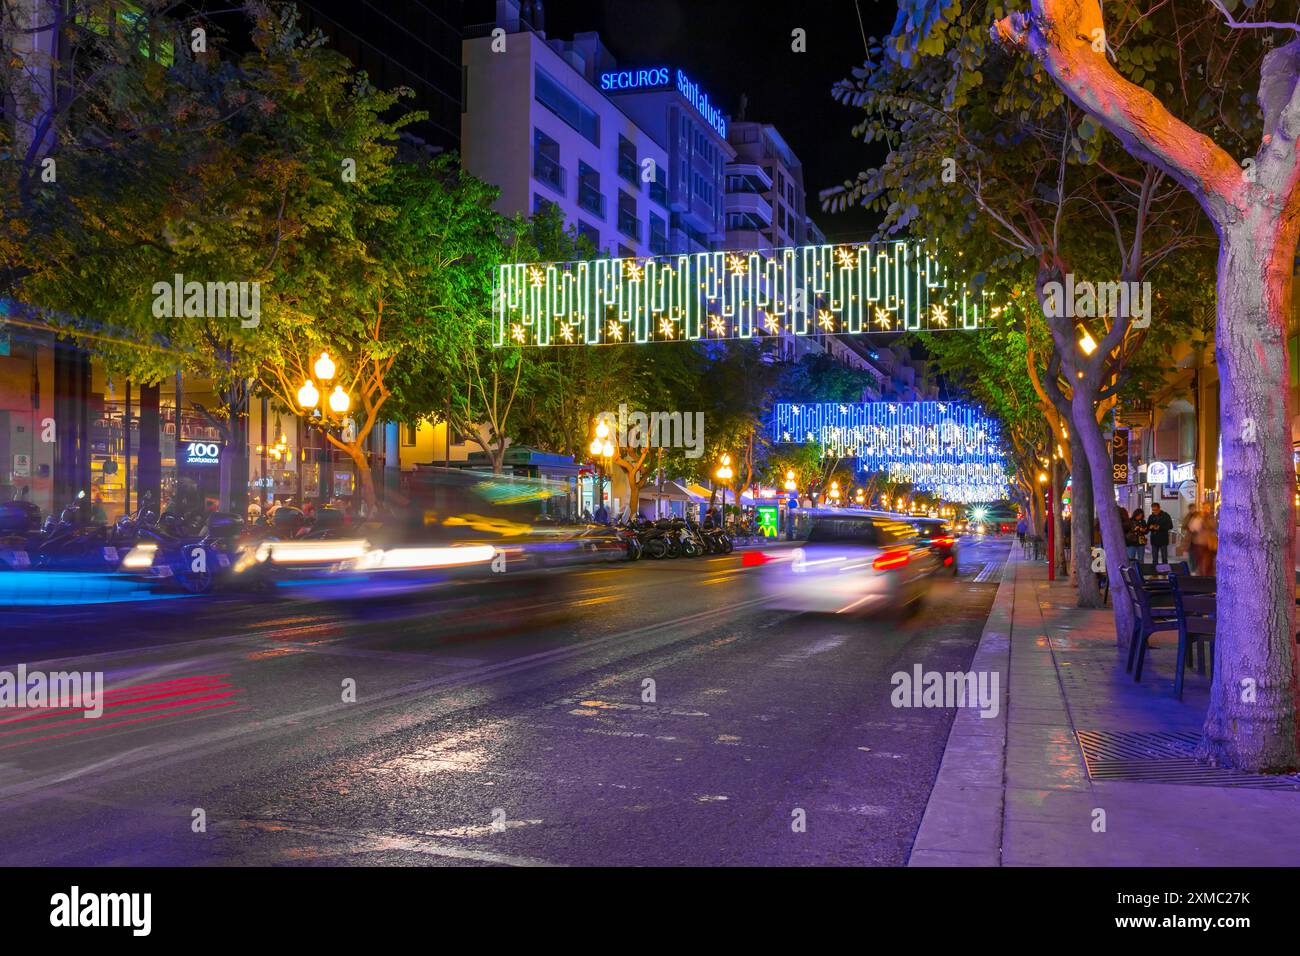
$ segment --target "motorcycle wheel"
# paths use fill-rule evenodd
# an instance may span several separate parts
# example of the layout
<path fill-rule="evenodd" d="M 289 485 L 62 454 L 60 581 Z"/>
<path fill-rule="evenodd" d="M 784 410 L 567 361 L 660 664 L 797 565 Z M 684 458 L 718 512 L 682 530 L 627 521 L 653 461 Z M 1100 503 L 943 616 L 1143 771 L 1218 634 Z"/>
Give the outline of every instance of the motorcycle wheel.
<path fill-rule="evenodd" d="M 187 594 L 198 595 L 212 592 L 214 585 L 214 576 L 209 572 L 194 572 L 186 571 L 175 575 L 176 581 Z"/>

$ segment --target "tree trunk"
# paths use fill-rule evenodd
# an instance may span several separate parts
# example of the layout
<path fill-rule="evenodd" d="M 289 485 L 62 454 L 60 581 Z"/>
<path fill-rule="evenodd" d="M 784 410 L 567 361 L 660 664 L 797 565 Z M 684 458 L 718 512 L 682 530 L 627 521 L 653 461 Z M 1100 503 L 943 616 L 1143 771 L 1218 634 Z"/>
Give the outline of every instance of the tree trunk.
<path fill-rule="evenodd" d="M 1103 604 L 1098 577 L 1091 569 L 1092 563 L 1091 550 L 1092 546 L 1094 506 L 1091 475 L 1086 454 L 1076 429 L 1071 429 L 1070 436 L 1072 468 L 1071 521 L 1071 543 L 1072 561 L 1078 593 L 1078 606 L 1084 608 L 1101 608 Z"/>
<path fill-rule="evenodd" d="M 1117 644 L 1122 651 L 1127 651 L 1132 631 L 1134 610 L 1120 575 L 1120 570 L 1126 559 L 1124 537 L 1115 498 L 1111 450 L 1096 419 L 1091 389 L 1086 382 L 1076 382 L 1071 399 L 1071 434 L 1078 436 L 1084 450 L 1084 460 L 1090 472 L 1093 494 L 1092 499 L 1101 528 L 1103 553 L 1110 586 L 1109 593 L 1114 610 Z M 1089 528 L 1088 541 L 1092 537 Z"/>
<path fill-rule="evenodd" d="M 1296 225 L 1279 222 L 1275 212 L 1260 205 L 1248 212 L 1239 223 L 1222 230 L 1218 272 L 1218 314 L 1216 356 L 1220 379 L 1223 472 L 1220 515 L 1214 674 L 1200 755 L 1219 766 L 1274 771 L 1294 769 L 1299 762 L 1295 614 L 1293 471 L 1290 426 L 1292 415 L 1286 333 L 1291 306 L 1293 259 L 1296 247 Z"/>
<path fill-rule="evenodd" d="M 377 513 L 377 500 L 373 475 L 367 455 L 358 442 L 357 444 L 346 447 L 346 452 L 352 460 L 357 473 L 359 488 L 367 509 L 367 514 L 373 518 Z"/>

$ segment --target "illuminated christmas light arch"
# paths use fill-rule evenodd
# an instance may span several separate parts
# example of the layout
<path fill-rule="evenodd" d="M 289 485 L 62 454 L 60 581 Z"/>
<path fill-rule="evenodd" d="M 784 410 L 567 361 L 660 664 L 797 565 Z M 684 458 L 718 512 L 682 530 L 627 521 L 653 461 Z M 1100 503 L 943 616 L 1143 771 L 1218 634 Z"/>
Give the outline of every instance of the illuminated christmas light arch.
<path fill-rule="evenodd" d="M 804 246 L 761 251 L 715 252 L 555 263 L 501 265 L 494 283 L 495 344 L 522 346 L 585 345 L 748 339 L 771 335 L 850 334 L 979 329 L 1000 312 L 983 291 L 971 290 L 948 274 L 923 243 L 899 242 Z"/>
<path fill-rule="evenodd" d="M 1009 496 L 1007 468 L 996 422 L 974 406 L 950 402 L 873 403 L 829 404 L 780 403 L 773 410 L 771 432 L 774 442 L 818 444 L 826 455 L 855 458 L 859 473 L 880 474 L 951 501 L 964 503 L 1001 500 Z"/>

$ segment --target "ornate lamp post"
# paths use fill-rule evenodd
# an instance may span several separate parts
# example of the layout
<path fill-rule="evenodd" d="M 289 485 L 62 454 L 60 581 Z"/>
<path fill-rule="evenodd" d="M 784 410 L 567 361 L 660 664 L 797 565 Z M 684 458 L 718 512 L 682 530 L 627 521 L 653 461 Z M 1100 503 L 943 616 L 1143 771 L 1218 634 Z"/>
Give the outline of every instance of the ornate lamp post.
<path fill-rule="evenodd" d="M 729 483 L 734 473 L 730 465 L 731 461 L 730 455 L 724 452 L 720 458 L 720 464 L 715 473 L 716 477 L 723 483 L 722 508 L 722 526 L 725 527 L 726 523 L 726 499 Z"/>
<path fill-rule="evenodd" d="M 316 424 L 324 430 L 340 425 L 350 408 L 352 399 L 342 385 L 336 384 L 326 400 L 325 407 L 321 407 L 321 392 L 314 379 L 308 378 L 299 389 L 296 396 L 301 413 L 314 420 Z M 316 380 L 326 387 L 333 379 L 337 370 L 336 365 L 324 350 L 312 366 Z M 331 500 L 333 489 L 327 486 L 324 490 L 326 504 Z M 327 479 L 332 482 L 332 477 Z"/>
<path fill-rule="evenodd" d="M 602 418 L 597 418 L 594 423 L 594 438 L 590 445 L 589 450 L 598 469 L 597 500 L 594 507 L 597 511 L 603 502 L 604 494 L 604 477 L 617 450 L 615 445 L 611 439 L 611 430 L 607 422 Z M 600 465 L 602 458 L 604 462 L 603 472 Z"/>

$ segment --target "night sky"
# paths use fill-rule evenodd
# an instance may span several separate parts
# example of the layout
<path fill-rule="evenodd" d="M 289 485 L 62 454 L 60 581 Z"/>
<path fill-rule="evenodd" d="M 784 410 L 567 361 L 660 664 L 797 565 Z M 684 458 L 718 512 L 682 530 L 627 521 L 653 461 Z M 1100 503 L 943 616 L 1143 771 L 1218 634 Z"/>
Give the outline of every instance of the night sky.
<path fill-rule="evenodd" d="M 841 182 L 881 158 L 879 150 L 861 143 L 849 134 L 861 112 L 834 102 L 830 94 L 832 85 L 862 63 L 865 53 L 863 36 L 883 36 L 892 24 L 898 7 L 890 0 L 855 0 L 863 21 L 860 28 L 854 0 L 825 0 L 745 2 L 738 0 L 550 0 L 546 5 L 546 34 L 567 40 L 577 32 L 596 30 L 621 64 L 627 67 L 669 65 L 684 69 L 713 100 L 735 117 L 741 94 L 748 95 L 747 120 L 772 123 L 803 161 L 808 213 L 833 242 L 867 239 L 878 216 L 862 210 L 836 214 L 820 210 L 818 191 Z M 792 32 L 797 26 L 807 32 L 807 53 L 791 52 Z"/>

